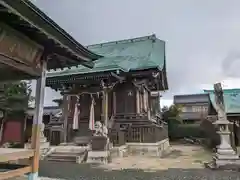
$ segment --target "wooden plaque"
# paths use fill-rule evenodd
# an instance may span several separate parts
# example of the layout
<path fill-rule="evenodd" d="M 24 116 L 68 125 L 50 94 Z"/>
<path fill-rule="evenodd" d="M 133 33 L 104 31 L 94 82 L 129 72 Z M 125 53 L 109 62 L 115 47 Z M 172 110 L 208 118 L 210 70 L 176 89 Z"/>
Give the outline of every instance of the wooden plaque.
<path fill-rule="evenodd" d="M 43 47 L 34 42 L 27 37 L 13 29 L 4 24 L 0 23 L 0 53 L 8 57 L 16 60 L 24 64 L 29 65 L 35 67 L 39 66 L 40 60 L 40 58 L 43 52 Z"/>

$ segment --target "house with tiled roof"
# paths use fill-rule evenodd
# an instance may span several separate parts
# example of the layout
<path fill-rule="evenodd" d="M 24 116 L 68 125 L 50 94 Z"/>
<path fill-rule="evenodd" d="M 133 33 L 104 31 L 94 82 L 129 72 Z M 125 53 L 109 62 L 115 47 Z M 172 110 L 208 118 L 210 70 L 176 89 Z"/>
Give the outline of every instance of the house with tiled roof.
<path fill-rule="evenodd" d="M 196 94 L 189 94 L 175 95 L 174 98 L 174 104 L 179 106 L 181 107 L 181 111 L 179 115 L 183 123 L 189 124 L 198 123 L 202 123 L 200 122 L 208 116 L 208 115 L 210 104 L 210 102 L 209 95 L 205 93 L 200 93 Z"/>

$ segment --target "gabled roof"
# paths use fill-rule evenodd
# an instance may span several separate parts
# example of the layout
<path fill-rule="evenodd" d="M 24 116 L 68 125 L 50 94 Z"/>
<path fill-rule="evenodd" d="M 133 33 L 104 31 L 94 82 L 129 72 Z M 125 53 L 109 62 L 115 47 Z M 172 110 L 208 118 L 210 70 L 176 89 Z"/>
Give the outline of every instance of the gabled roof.
<path fill-rule="evenodd" d="M 240 113 L 240 89 L 227 89 L 223 90 L 223 95 L 224 99 L 225 109 L 226 113 L 231 114 L 235 114 Z M 214 90 L 204 90 L 205 93 L 209 93 L 210 99 L 212 104 L 215 109 L 216 107 L 215 99 Z"/>
<path fill-rule="evenodd" d="M 209 103 L 209 98 L 208 94 L 204 93 L 199 93 L 197 94 L 191 94 L 175 95 L 174 98 L 174 104 L 190 104 L 205 103 Z"/>
<path fill-rule="evenodd" d="M 165 69 L 165 42 L 161 40 L 157 39 L 155 35 L 150 35 L 152 36 L 147 36 L 138 38 L 116 41 L 92 45 L 86 47 L 95 53 L 103 56 L 103 57 L 95 61 L 95 65 L 93 69 L 90 69 L 82 66 L 78 66 L 77 68 L 66 69 L 59 71 L 49 72 L 47 76 L 50 77 L 63 76 L 77 74 L 97 73 L 98 72 L 120 70 L 126 72 L 140 70 L 145 70 L 155 68 L 161 70 Z"/>
<path fill-rule="evenodd" d="M 93 67 L 93 63 L 92 60 L 97 60 L 100 56 L 92 52 L 84 47 L 59 26 L 51 19 L 44 13 L 28 0 L 0 0 L 0 20 L 9 26 L 25 35 L 25 36 L 34 41 L 38 44 L 44 47 L 44 49 L 53 55 L 48 57 L 47 68 L 50 69 L 54 69 L 74 66 L 82 64 L 88 67 Z"/>

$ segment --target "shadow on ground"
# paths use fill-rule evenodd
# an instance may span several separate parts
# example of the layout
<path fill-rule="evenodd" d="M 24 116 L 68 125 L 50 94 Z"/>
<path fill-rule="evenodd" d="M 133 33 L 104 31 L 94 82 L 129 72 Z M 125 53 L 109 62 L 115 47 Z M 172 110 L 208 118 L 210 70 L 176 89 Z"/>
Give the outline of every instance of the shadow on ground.
<path fill-rule="evenodd" d="M 237 180 L 240 176 L 240 172 L 218 171 L 213 171 L 206 169 L 175 169 L 161 170 L 152 172 L 141 170 L 128 169 L 107 171 L 103 169 L 99 168 L 95 165 L 85 164 L 79 164 L 63 162 L 59 163 L 59 162 L 40 161 L 40 176 L 55 178 L 65 179 L 70 180 L 125 180 L 123 179 L 130 180 L 155 180 L 159 179 L 163 180 L 203 180 L 201 179 L 208 180 L 214 180 L 212 179 L 221 180 Z"/>

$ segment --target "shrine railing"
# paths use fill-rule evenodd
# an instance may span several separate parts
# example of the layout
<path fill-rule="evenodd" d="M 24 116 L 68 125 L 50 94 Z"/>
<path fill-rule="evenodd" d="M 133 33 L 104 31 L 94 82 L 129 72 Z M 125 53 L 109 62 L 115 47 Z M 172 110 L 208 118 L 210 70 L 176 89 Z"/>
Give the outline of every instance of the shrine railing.
<path fill-rule="evenodd" d="M 126 131 L 120 131 L 112 130 L 110 133 L 110 138 L 114 145 L 115 146 L 120 146 L 128 142 L 130 143 L 134 142 L 135 143 L 154 143 L 165 139 L 168 138 L 168 131 L 167 127 L 153 126 L 145 126 L 140 127 L 132 127 Z"/>
<path fill-rule="evenodd" d="M 162 140 L 168 137 L 168 134 L 167 129 L 166 129 L 162 127 L 155 126 L 151 127 L 135 127 L 131 128 L 131 130 L 127 132 L 126 138 L 126 142 L 131 142 L 148 143 L 154 143 Z"/>

